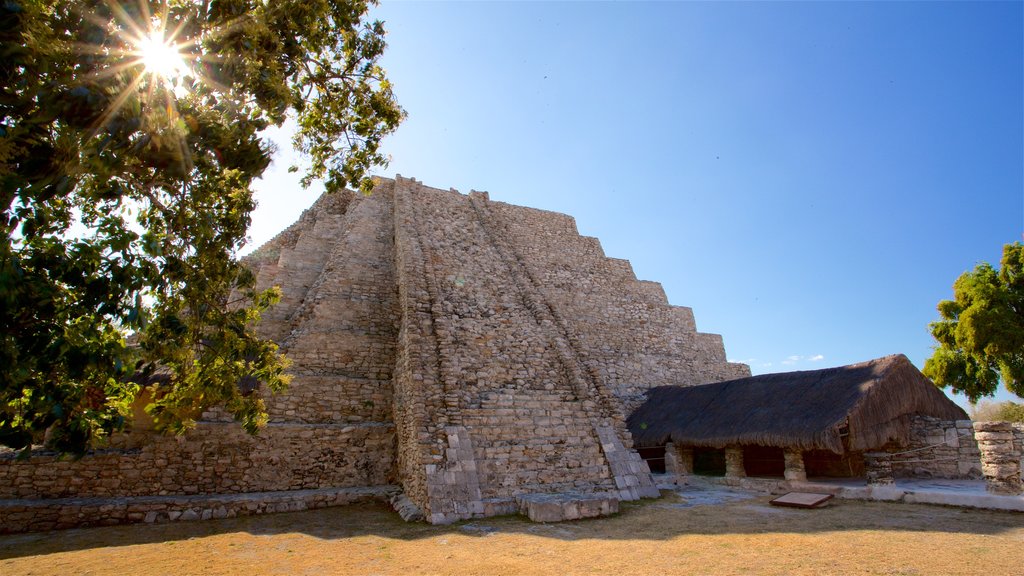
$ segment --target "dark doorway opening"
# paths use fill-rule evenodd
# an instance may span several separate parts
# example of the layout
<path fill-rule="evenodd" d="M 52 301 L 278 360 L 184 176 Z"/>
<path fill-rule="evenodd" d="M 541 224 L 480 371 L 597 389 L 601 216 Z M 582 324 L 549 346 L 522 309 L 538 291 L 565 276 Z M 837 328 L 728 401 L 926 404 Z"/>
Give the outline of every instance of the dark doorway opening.
<path fill-rule="evenodd" d="M 694 474 L 706 476 L 724 476 L 726 471 L 725 458 L 724 449 L 706 448 L 694 448 Z"/>
<path fill-rule="evenodd" d="M 757 477 L 780 478 L 784 477 L 785 462 L 782 448 L 753 445 L 743 446 L 743 460 L 746 476 Z"/>
<path fill-rule="evenodd" d="M 665 459 L 665 454 L 666 450 L 665 446 L 656 446 L 654 447 L 638 448 L 637 450 L 642 459 L 647 463 L 652 473 L 658 474 L 662 474 L 666 472 Z"/>
<path fill-rule="evenodd" d="M 860 477 L 864 475 L 864 468 L 863 455 L 859 452 L 840 455 L 830 451 L 822 450 L 804 451 L 804 460 L 807 477 L 836 477 L 840 478 L 855 477 Z"/>

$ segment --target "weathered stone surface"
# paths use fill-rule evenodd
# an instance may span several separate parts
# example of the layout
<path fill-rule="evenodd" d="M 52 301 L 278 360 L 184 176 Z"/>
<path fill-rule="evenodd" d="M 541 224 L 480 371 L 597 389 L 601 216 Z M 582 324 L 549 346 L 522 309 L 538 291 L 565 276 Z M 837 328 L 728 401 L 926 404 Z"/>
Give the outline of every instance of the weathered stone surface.
<path fill-rule="evenodd" d="M 1024 482 L 1022 482 L 1022 467 L 1021 428 L 1008 422 L 976 422 L 974 426 L 980 452 L 981 469 L 986 481 L 987 490 L 994 493 L 1012 495 L 1024 493 Z"/>
<path fill-rule="evenodd" d="M 895 484 L 892 462 L 892 455 L 884 452 L 866 452 L 864 456 L 866 481 L 868 485 L 881 486 L 886 486 Z"/>
<path fill-rule="evenodd" d="M 47 499 L 35 500 L 0 500 L 0 534 L 58 529 L 80 526 L 93 526 L 132 523 L 152 523 L 214 519 L 288 511 L 322 508 L 359 502 L 386 501 L 399 490 L 393 486 L 363 487 L 215 495 L 120 498 Z"/>
<path fill-rule="evenodd" d="M 915 416 L 911 428 L 911 434 L 908 445 L 892 458 L 892 469 L 895 477 L 923 477 L 977 479 L 982 478 L 980 453 L 973 429 L 973 424 L 970 420 L 956 421 L 945 421 L 925 416 Z"/>
<path fill-rule="evenodd" d="M 16 461 L 13 454 L 0 455 L 0 498 L 130 497 L 135 496 L 233 493 L 389 484 L 393 463 L 394 428 L 389 422 L 345 427 L 330 425 L 311 427 L 304 424 L 277 423 L 266 426 L 257 437 L 249 436 L 235 423 L 201 423 L 185 437 L 152 436 L 142 449 L 97 451 L 76 461 L 60 460 L 54 454 L 36 453 L 27 461 Z M 300 436 L 301 432 L 311 432 L 307 439 Z"/>
<path fill-rule="evenodd" d="M 611 515 L 618 512 L 618 499 L 612 496 L 597 494 L 565 493 L 555 493 L 553 494 L 527 494 L 521 495 L 516 498 L 521 513 L 527 516 L 532 522 L 556 522 Z"/>

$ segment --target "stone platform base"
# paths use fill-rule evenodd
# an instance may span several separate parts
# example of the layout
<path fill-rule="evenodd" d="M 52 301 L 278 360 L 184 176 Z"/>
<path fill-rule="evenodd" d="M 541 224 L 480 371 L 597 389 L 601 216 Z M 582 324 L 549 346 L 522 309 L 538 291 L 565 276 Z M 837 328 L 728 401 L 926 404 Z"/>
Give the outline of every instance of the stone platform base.
<path fill-rule="evenodd" d="M 619 511 L 619 500 L 611 495 L 570 493 L 539 494 L 528 494 L 517 496 L 516 500 L 519 506 L 519 512 L 535 522 L 554 522 L 611 515 Z"/>
<path fill-rule="evenodd" d="M 16 533 L 95 526 L 140 523 L 160 523 L 225 518 L 270 513 L 308 510 L 371 501 L 387 502 L 391 496 L 399 491 L 398 486 L 380 486 L 212 495 L 128 497 L 118 498 L 72 498 L 29 500 L 18 499 L 0 500 L 0 533 Z"/>

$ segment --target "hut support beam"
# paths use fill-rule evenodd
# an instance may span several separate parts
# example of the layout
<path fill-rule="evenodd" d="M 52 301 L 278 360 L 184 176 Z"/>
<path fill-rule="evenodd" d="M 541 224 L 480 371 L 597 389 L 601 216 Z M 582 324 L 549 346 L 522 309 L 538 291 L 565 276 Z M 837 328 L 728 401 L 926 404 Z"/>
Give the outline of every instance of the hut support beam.
<path fill-rule="evenodd" d="M 743 459 L 743 450 L 741 446 L 734 446 L 725 447 L 725 450 L 726 478 L 742 478 L 746 477 Z"/>
<path fill-rule="evenodd" d="M 677 483 L 685 483 L 687 477 L 693 475 L 693 466 L 694 458 L 693 449 L 690 447 L 676 446 L 673 442 L 668 442 L 665 448 L 665 463 L 666 473 L 675 477 Z"/>
<path fill-rule="evenodd" d="M 786 448 L 784 451 L 784 457 L 785 465 L 784 476 L 787 481 L 803 482 L 807 480 L 806 471 L 803 456 L 803 452 L 798 448 Z"/>

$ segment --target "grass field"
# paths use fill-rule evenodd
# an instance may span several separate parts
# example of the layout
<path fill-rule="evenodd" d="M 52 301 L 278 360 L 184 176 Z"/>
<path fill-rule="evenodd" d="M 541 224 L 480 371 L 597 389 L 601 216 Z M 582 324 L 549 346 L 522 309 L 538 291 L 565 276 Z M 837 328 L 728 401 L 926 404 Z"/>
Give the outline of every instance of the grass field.
<path fill-rule="evenodd" d="M 386 507 L 370 505 L 204 522 L 98 528 L 0 537 L 0 575 L 9 576 L 27 574 L 214 575 L 311 574 L 621 574 L 938 575 L 1021 576 L 1024 572 L 1024 514 L 876 502 L 832 501 L 827 508 L 815 510 L 784 509 L 768 505 L 769 497 L 728 493 L 690 498 L 669 492 L 663 499 L 625 505 L 615 517 L 558 524 L 536 524 L 519 517 L 492 518 L 444 526 L 404 523 Z"/>

